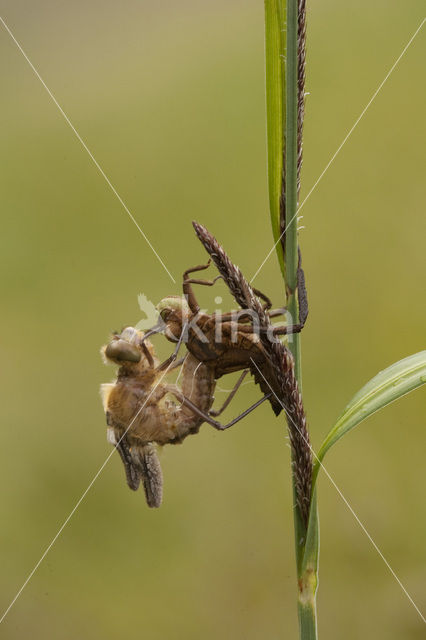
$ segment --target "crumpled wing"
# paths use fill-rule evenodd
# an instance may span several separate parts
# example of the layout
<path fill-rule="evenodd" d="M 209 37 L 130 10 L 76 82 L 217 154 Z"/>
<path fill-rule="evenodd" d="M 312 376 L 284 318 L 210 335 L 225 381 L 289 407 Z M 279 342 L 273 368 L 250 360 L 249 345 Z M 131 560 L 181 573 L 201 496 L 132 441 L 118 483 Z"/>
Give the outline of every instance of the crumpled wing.
<path fill-rule="evenodd" d="M 163 490 L 163 477 L 159 459 L 155 445 L 151 443 L 143 445 L 132 445 L 130 452 L 132 464 L 138 471 L 143 483 L 146 499 L 148 506 L 152 508 L 156 508 L 161 507 Z"/>
<path fill-rule="evenodd" d="M 126 476 L 126 480 L 129 488 L 135 491 L 139 488 L 141 478 L 138 469 L 134 466 L 131 455 L 129 446 L 124 436 L 122 439 L 117 439 L 116 435 L 112 427 L 107 429 L 107 439 L 117 450 L 120 456 L 124 466 Z"/>

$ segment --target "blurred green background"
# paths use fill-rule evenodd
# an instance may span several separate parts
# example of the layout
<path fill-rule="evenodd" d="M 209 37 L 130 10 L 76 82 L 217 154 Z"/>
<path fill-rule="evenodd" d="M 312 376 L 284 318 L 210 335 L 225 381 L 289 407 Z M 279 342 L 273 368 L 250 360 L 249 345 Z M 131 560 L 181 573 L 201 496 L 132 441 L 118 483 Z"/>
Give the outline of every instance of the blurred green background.
<path fill-rule="evenodd" d="M 98 387 L 115 373 L 104 366 L 98 353 L 110 330 L 141 320 L 136 295 L 143 291 L 153 302 L 178 290 L 183 269 L 206 259 L 189 223 L 194 218 L 208 226 L 250 278 L 273 245 L 267 203 L 264 85 L 263 2 L 251 0 L 182 2 L 2 0 L 2 16 L 178 282 L 174 285 L 88 156 L 3 26 L 0 31 L 2 92 L 1 113 L 2 410 L 1 483 L 1 607 L 4 611 L 109 454 Z M 224 435 L 205 425 L 198 436 L 161 452 L 166 489 L 162 509 L 150 512 L 141 495 L 128 491 L 118 456 L 112 457 L 4 621 L 2 638 L 113 639 L 128 636 L 153 639 L 296 638 L 297 630 L 290 468 L 284 420 L 264 407 Z M 425 34 L 422 30 L 305 206 L 301 241 L 310 300 L 310 319 L 303 335 L 304 395 L 315 448 L 353 393 L 379 370 L 424 347 L 424 197 L 422 167 Z M 306 135 L 301 197 L 305 196 L 423 18 L 421 0 L 347 3 L 309 0 Z M 377 414 L 337 446 L 326 459 L 326 467 L 419 607 L 425 607 L 424 391 L 420 390 Z M 320 639 L 424 638 L 422 621 L 325 475 L 320 481 L 321 554 L 319 604 Z M 280 304 L 282 285 L 274 253 L 254 282 Z M 247 384 L 224 418 L 232 417 L 259 395 Z M 202 304 L 214 309 L 213 293 L 202 291 Z M 164 356 L 169 348 L 159 337 L 155 344 Z"/>

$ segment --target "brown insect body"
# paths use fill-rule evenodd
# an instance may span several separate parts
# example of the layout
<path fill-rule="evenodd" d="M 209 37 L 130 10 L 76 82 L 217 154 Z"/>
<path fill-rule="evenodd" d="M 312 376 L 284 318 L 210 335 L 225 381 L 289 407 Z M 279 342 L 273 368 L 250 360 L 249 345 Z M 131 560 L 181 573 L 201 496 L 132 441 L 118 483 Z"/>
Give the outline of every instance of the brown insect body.
<path fill-rule="evenodd" d="M 157 307 L 166 326 L 165 335 L 171 341 L 176 342 L 184 330 L 185 323 L 188 327 L 184 342 L 189 352 L 212 369 L 215 380 L 226 374 L 249 369 L 254 378 L 255 383 L 259 385 L 264 394 L 270 394 L 269 402 L 277 416 L 282 410 L 282 405 L 277 399 L 280 395 L 281 390 L 272 364 L 258 335 L 250 330 L 251 324 L 242 320 L 250 320 L 250 316 L 240 316 L 239 320 L 226 319 L 230 314 L 223 316 L 191 311 L 185 297 L 169 297 L 162 300 Z M 184 289 L 188 290 L 184 278 Z M 270 395 L 271 387 L 274 393 Z M 263 376 L 259 373 L 259 368 L 262 372 Z"/>
<path fill-rule="evenodd" d="M 198 432 L 203 420 L 188 407 L 175 402 L 173 397 L 182 401 L 183 395 L 203 412 L 208 413 L 212 405 L 215 382 L 212 369 L 200 362 L 191 354 L 186 355 L 182 368 L 182 387 L 162 381 L 165 376 L 154 353 L 152 344 L 147 341 L 141 342 L 143 333 L 129 327 L 102 349 L 106 359 L 120 365 L 115 383 L 102 385 L 101 390 L 109 431 L 108 438 L 118 449 L 124 464 L 129 487 L 136 491 L 142 479 L 149 506 L 159 506 L 161 502 L 161 491 L 162 483 L 161 470 L 153 442 L 160 445 L 181 443 L 187 436 Z"/>
<path fill-rule="evenodd" d="M 208 412 L 211 406 L 213 398 L 214 379 L 209 368 L 198 362 L 190 353 L 185 359 L 183 366 L 183 377 L 182 390 L 174 385 L 157 381 L 159 376 L 145 371 L 125 370 L 121 367 L 115 384 L 111 385 L 106 395 L 106 407 L 111 422 L 116 430 L 123 433 L 128 429 L 127 437 L 141 443 L 152 442 L 162 445 L 181 442 L 186 436 L 197 431 L 201 423 L 201 419 L 195 416 L 187 406 L 177 405 L 170 397 L 170 393 L 178 397 L 183 394 L 203 411 Z"/>

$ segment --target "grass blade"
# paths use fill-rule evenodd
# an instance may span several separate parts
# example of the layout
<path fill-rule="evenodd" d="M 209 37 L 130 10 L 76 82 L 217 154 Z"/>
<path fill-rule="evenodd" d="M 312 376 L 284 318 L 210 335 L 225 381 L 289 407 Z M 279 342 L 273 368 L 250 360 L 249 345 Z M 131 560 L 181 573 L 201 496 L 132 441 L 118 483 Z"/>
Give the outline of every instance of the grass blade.
<path fill-rule="evenodd" d="M 317 636 L 316 595 L 318 584 L 319 554 L 319 522 L 317 504 L 316 491 L 314 491 L 311 504 L 310 515 L 308 524 L 303 556 L 298 572 L 298 586 L 299 590 L 298 605 L 299 626 L 301 631 L 300 636 L 303 640 L 315 640 Z"/>
<path fill-rule="evenodd" d="M 343 412 L 325 439 L 319 451 L 318 456 L 314 463 L 313 478 L 313 487 L 319 470 L 320 464 L 326 453 L 338 440 L 364 420 L 380 409 L 420 386 L 426 382 L 426 350 L 403 359 L 392 365 L 378 374 L 356 393 Z"/>
<path fill-rule="evenodd" d="M 266 70 L 266 104 L 267 126 L 268 178 L 269 202 L 270 214 L 274 240 L 281 270 L 285 281 L 285 270 L 283 248 L 280 239 L 281 230 L 280 223 L 280 204 L 282 191 L 284 146 L 285 112 L 285 55 L 286 41 L 285 18 L 285 3 L 281 0 L 265 0 L 265 48 Z"/>

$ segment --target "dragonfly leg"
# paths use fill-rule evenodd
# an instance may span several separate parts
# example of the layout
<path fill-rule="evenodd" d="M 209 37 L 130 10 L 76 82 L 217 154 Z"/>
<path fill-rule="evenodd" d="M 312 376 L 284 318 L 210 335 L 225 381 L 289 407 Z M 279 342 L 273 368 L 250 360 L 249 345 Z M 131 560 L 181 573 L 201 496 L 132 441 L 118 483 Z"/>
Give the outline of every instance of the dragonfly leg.
<path fill-rule="evenodd" d="M 304 326 L 304 325 L 299 323 L 297 324 L 293 324 L 285 326 L 279 326 L 274 328 L 272 332 L 274 336 L 279 335 L 287 335 L 296 333 L 300 333 Z"/>
<path fill-rule="evenodd" d="M 198 303 L 191 285 L 192 281 L 188 276 L 192 273 L 199 271 L 204 270 L 208 268 L 211 262 L 210 258 L 206 264 L 196 266 L 185 271 L 183 275 L 183 292 L 188 302 L 190 308 L 193 313 L 197 313 L 200 311 L 200 307 Z"/>
<path fill-rule="evenodd" d="M 181 366 L 185 360 L 186 356 L 185 356 L 174 362 L 173 361 L 174 357 L 173 359 L 174 354 L 172 354 L 172 356 L 168 358 L 162 363 L 158 367 L 157 371 L 163 371 L 168 368 L 169 372 Z"/>
<path fill-rule="evenodd" d="M 268 393 L 238 416 L 228 423 L 224 425 L 215 420 L 209 415 L 201 410 L 188 399 L 182 395 L 175 394 L 180 401 L 192 411 L 206 422 L 218 430 L 222 431 L 227 429 L 235 424 L 245 417 L 266 400 L 267 400 L 271 397 L 272 393 Z"/>
<path fill-rule="evenodd" d="M 250 332 L 252 330 L 246 325 L 253 320 L 253 312 L 250 310 L 239 309 L 239 310 L 222 314 L 216 313 L 212 315 L 212 319 L 216 322 L 224 323 L 233 321 L 239 324 L 245 324 L 246 326 L 242 330 L 246 332 Z M 287 312 L 286 306 L 281 308 L 269 310 L 267 315 L 271 318 L 283 315 Z M 243 314 L 245 310 L 247 313 Z"/>
<path fill-rule="evenodd" d="M 228 406 L 232 400 L 242 383 L 244 379 L 248 372 L 247 368 L 242 374 L 231 391 L 223 404 L 220 409 L 216 410 L 210 410 L 209 415 L 216 417 L 220 415 Z"/>
<path fill-rule="evenodd" d="M 258 289 L 253 287 L 253 291 L 255 294 L 257 296 L 265 302 L 264 306 L 264 310 L 268 310 L 272 308 L 272 303 L 269 297 L 261 291 Z"/>
<path fill-rule="evenodd" d="M 146 342 L 141 341 L 140 345 L 144 353 L 144 354 L 148 361 L 150 367 L 153 368 L 154 366 L 154 360 L 150 352 L 145 343 Z"/>
<path fill-rule="evenodd" d="M 183 327 L 182 331 L 173 353 L 172 352 L 171 356 L 158 366 L 156 370 L 159 371 L 163 371 L 166 369 L 171 370 L 183 363 L 184 357 L 177 362 L 171 366 L 175 361 L 185 336 L 186 328 L 186 323 Z"/>
<path fill-rule="evenodd" d="M 287 309 L 286 307 L 282 307 L 277 309 L 272 309 L 268 311 L 268 315 L 270 318 L 275 317 L 282 316 L 280 315 L 285 315 L 287 311 Z"/>
<path fill-rule="evenodd" d="M 220 279 L 222 279 L 222 275 L 218 275 L 212 280 L 188 278 L 188 274 L 205 269 L 210 265 L 211 261 L 210 259 L 207 264 L 194 267 L 186 271 L 183 276 L 183 291 L 188 301 L 190 308 L 196 314 L 200 309 L 191 285 L 196 284 L 206 286 L 212 286 Z M 269 312 L 269 317 L 274 317 L 284 314 L 287 308 L 271 310 L 272 303 L 269 297 L 257 288 L 253 288 L 253 292 L 266 303 L 263 306 L 264 310 Z M 224 314 L 224 321 L 231 319 L 232 313 L 228 314 Z M 243 322 L 250 321 L 247 317 Z M 303 274 L 303 270 L 301 270 L 302 276 Z"/>

